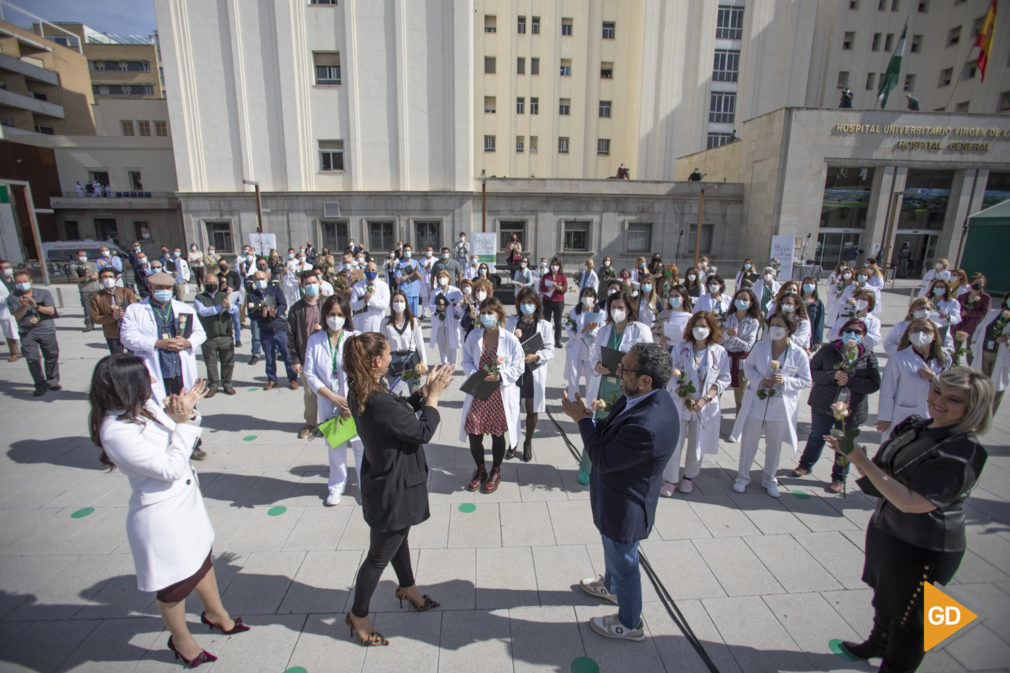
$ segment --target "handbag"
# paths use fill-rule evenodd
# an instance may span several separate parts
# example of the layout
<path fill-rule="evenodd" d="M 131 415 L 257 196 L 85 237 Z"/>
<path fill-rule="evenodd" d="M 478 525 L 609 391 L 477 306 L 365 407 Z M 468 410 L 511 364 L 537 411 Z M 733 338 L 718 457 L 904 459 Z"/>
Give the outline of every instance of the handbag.
<path fill-rule="evenodd" d="M 356 424 L 353 417 L 342 418 L 338 414 L 318 425 L 318 430 L 327 441 L 331 449 L 335 449 L 345 443 L 357 436 Z"/>
<path fill-rule="evenodd" d="M 405 370 L 411 369 L 415 369 L 420 362 L 420 357 L 418 351 L 413 350 L 406 353 L 398 354 L 392 353 L 390 364 L 387 370 L 386 378 L 391 380 L 402 375 Z"/>

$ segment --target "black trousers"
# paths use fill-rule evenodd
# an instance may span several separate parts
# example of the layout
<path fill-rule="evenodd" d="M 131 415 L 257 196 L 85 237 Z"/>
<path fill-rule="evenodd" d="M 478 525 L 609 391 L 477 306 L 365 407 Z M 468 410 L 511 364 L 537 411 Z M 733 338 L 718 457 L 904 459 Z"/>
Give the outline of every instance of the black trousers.
<path fill-rule="evenodd" d="M 36 389 L 44 389 L 49 385 L 58 385 L 60 381 L 59 368 L 59 348 L 55 331 L 40 331 L 36 329 L 21 333 L 21 351 L 33 380 Z M 44 359 L 44 373 L 43 370 L 43 357 Z"/>
<path fill-rule="evenodd" d="M 562 327 L 562 321 L 564 306 L 564 302 L 543 301 L 544 315 L 544 319 L 554 324 L 555 340 L 555 345 L 561 345 Z"/>
<path fill-rule="evenodd" d="M 352 612 L 356 618 L 368 617 L 371 597 L 386 566 L 391 563 L 397 576 L 399 587 L 406 588 L 414 585 L 415 581 L 411 566 L 408 539 L 410 526 L 399 530 L 381 531 L 370 529 L 370 547 L 357 575 Z"/>

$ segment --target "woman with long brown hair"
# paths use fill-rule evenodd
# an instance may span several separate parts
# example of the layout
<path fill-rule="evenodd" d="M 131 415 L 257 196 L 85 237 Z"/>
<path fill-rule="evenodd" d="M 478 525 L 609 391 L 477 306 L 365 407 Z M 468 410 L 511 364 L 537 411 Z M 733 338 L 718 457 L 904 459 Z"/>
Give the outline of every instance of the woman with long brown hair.
<path fill-rule="evenodd" d="M 428 519 L 427 466 L 423 446 L 435 435 L 440 419 L 437 407 L 440 396 L 451 381 L 452 364 L 434 368 L 424 386 L 408 398 L 392 394 L 382 380 L 390 364 L 391 354 L 388 342 L 379 333 L 367 332 L 349 338 L 344 348 L 344 365 L 348 386 L 347 403 L 364 447 L 360 478 L 362 513 L 370 529 L 370 546 L 357 575 L 352 610 L 345 616 L 345 622 L 361 644 L 369 646 L 387 645 L 388 641 L 376 632 L 369 616 L 370 601 L 384 568 L 392 563 L 399 584 L 395 596 L 402 603 L 405 599 L 418 612 L 440 606 L 427 595 L 422 595 L 416 585 L 411 567 L 408 537 L 410 527 Z"/>

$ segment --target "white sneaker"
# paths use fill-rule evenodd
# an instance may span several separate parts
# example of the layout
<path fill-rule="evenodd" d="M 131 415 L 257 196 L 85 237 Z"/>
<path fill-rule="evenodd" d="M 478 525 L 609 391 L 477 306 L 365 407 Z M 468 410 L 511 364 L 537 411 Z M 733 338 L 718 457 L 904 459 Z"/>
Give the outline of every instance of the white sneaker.
<path fill-rule="evenodd" d="M 640 642 L 645 640 L 644 625 L 636 629 L 628 629 L 620 622 L 617 614 L 595 617 L 589 620 L 589 625 L 592 630 L 605 637 Z"/>
<path fill-rule="evenodd" d="M 744 493 L 746 489 L 747 483 L 739 480 L 736 480 L 733 485 L 732 490 L 737 493 Z"/>
<path fill-rule="evenodd" d="M 766 487 L 767 494 L 774 498 L 779 498 L 781 494 L 777 484 L 772 484 Z"/>
<path fill-rule="evenodd" d="M 684 477 L 680 479 L 677 489 L 682 493 L 688 494 L 693 491 L 693 481 L 688 478 Z"/>
<path fill-rule="evenodd" d="M 580 581 L 580 587 L 589 595 L 606 600 L 617 606 L 618 600 L 615 594 L 611 593 L 606 587 L 603 580 L 603 576 L 599 576 L 595 578 L 585 578 Z"/>
<path fill-rule="evenodd" d="M 341 494 L 334 493 L 330 493 L 327 497 L 325 501 L 325 506 L 330 507 L 335 506 L 340 504 Z"/>

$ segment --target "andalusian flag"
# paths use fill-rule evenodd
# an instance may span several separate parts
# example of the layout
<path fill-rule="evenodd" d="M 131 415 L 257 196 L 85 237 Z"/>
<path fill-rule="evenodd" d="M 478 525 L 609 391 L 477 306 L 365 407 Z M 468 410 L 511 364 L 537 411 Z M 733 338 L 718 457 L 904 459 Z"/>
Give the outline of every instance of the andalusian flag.
<path fill-rule="evenodd" d="M 997 0 L 992 0 L 992 3 L 985 17 L 976 40 L 975 45 L 980 47 L 980 51 L 977 59 L 977 66 L 981 74 L 980 81 L 984 81 L 987 64 L 992 45 L 993 40 L 996 16 L 996 8 Z"/>
<path fill-rule="evenodd" d="M 907 28 L 907 21 L 891 58 L 886 72 L 880 79 L 878 94 L 881 110 L 885 107 L 889 94 L 897 85 L 899 80 L 902 61 L 905 47 Z"/>

